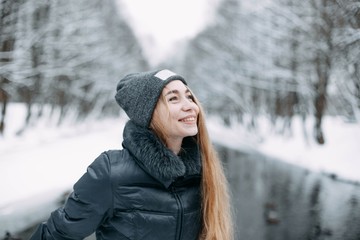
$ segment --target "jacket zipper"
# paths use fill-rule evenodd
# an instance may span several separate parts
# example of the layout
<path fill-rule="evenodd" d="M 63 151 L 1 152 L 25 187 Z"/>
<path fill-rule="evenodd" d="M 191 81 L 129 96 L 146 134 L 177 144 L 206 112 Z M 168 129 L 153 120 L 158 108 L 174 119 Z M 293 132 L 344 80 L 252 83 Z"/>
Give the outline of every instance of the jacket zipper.
<path fill-rule="evenodd" d="M 183 207 L 182 202 L 179 195 L 177 193 L 175 187 L 174 188 L 173 186 L 172 191 L 174 195 L 179 209 L 178 212 L 178 219 L 176 235 L 176 240 L 181 240 L 182 235 L 183 221 Z"/>

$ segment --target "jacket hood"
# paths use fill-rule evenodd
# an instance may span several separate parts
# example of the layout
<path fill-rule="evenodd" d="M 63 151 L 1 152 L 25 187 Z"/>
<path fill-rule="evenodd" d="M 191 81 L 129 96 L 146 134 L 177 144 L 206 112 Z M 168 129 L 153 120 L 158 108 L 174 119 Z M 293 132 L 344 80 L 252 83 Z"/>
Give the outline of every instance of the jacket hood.
<path fill-rule="evenodd" d="M 136 161 L 142 169 L 161 183 L 167 188 L 179 177 L 187 177 L 193 175 L 200 175 L 201 171 L 201 160 L 199 148 L 194 137 L 188 137 L 184 138 L 181 151 L 179 155 L 176 155 L 162 143 L 160 139 L 149 129 L 143 127 L 136 124 L 130 120 L 125 125 L 123 136 L 123 147 L 127 149 L 135 158 Z"/>

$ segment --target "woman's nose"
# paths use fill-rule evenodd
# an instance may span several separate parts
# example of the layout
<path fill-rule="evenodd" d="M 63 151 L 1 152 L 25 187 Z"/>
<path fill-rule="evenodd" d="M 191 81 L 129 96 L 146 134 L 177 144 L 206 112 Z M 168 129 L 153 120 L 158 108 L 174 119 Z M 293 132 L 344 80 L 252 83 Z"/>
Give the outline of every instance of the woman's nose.
<path fill-rule="evenodd" d="M 182 103 L 182 109 L 185 111 L 189 111 L 194 109 L 194 105 L 195 103 L 190 100 L 186 98 L 185 98 Z"/>

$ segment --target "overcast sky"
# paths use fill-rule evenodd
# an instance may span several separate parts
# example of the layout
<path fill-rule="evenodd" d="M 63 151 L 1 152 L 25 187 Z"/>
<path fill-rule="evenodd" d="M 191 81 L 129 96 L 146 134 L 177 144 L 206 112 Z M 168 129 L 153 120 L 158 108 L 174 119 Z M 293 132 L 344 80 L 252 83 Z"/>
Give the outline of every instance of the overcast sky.
<path fill-rule="evenodd" d="M 139 37 L 146 54 L 151 63 L 155 64 L 171 53 L 179 44 L 178 40 L 185 40 L 193 37 L 206 26 L 212 22 L 215 10 L 218 5 L 222 0 L 117 0 L 121 14 L 126 16 L 126 18 L 134 30 L 135 34 Z M 240 7 L 245 11 L 249 12 L 260 11 L 269 4 L 271 4 L 271 0 L 243 0 Z"/>
<path fill-rule="evenodd" d="M 151 56 L 151 60 L 155 62 L 159 61 L 168 54 L 171 54 L 171 50 L 177 44 L 179 40 L 191 38 L 197 34 L 211 19 L 212 14 L 218 0 L 150 0 L 118 0 L 118 4 L 121 14 L 125 15 L 134 30 L 136 35 L 140 37 L 141 43 L 145 49 L 147 55 Z"/>

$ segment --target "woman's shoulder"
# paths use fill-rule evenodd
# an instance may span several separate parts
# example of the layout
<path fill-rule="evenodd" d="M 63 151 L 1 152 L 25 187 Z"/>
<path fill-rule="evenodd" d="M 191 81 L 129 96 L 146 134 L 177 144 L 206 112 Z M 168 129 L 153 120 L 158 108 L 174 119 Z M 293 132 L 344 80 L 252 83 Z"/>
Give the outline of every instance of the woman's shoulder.
<path fill-rule="evenodd" d="M 124 149 L 118 149 L 116 150 L 109 150 L 102 152 L 98 158 L 101 158 L 105 160 L 110 166 L 111 167 L 118 165 L 129 164 L 127 163 L 128 161 L 132 162 L 133 160 L 131 155 L 128 150 Z"/>
<path fill-rule="evenodd" d="M 120 149 L 122 150 L 108 150 L 101 153 L 96 158 L 89 166 L 89 168 L 97 170 L 99 170 L 104 169 L 101 171 L 111 173 L 112 169 L 114 168 L 118 168 L 122 165 L 127 164 L 126 162 L 132 161 L 131 158 L 132 158 L 128 151 L 124 149 Z"/>
<path fill-rule="evenodd" d="M 109 150 L 102 153 L 103 158 L 105 158 L 109 168 L 110 176 L 113 182 L 116 186 L 116 183 L 122 185 L 132 184 L 136 183 L 151 182 L 155 180 L 147 174 L 137 162 L 131 153 L 125 148 L 120 150 Z"/>

